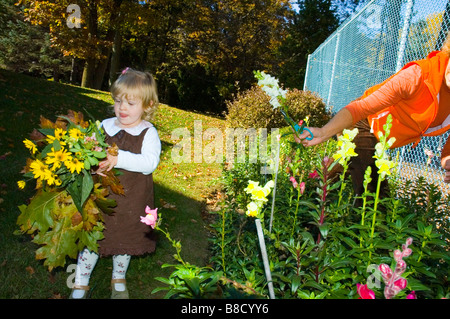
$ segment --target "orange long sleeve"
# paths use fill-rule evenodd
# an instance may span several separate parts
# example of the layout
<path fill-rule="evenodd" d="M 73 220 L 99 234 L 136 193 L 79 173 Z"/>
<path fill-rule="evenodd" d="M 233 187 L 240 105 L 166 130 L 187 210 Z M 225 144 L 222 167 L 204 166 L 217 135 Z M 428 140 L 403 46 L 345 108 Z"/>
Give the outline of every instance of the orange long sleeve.
<path fill-rule="evenodd" d="M 417 65 L 413 65 L 401 71 L 393 77 L 377 90 L 370 95 L 363 99 L 353 101 L 346 106 L 346 107 L 350 112 L 353 118 L 353 125 L 359 121 L 368 117 L 368 116 L 378 112 L 387 107 L 394 105 L 402 99 L 406 99 L 414 94 L 417 90 L 421 80 L 421 68 Z"/>

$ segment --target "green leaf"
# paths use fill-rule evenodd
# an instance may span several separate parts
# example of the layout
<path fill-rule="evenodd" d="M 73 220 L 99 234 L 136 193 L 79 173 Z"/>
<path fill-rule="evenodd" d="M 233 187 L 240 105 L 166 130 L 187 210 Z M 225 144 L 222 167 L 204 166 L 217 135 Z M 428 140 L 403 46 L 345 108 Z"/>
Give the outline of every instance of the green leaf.
<path fill-rule="evenodd" d="M 102 223 L 98 223 L 98 227 L 94 227 L 90 232 L 82 230 L 80 235 L 79 238 L 79 246 L 80 250 L 86 247 L 90 250 L 96 252 L 98 252 L 98 241 L 104 238 L 103 232 L 103 228 L 104 228 Z"/>
<path fill-rule="evenodd" d="M 184 280 L 187 286 L 192 293 L 195 297 L 199 297 L 200 295 L 200 282 L 199 278 L 195 277 L 193 278 L 184 278 Z"/>
<path fill-rule="evenodd" d="M 83 170 L 83 178 L 81 192 L 81 206 L 83 206 L 88 197 L 89 197 L 94 185 L 94 183 L 91 175 L 85 170 Z"/>
<path fill-rule="evenodd" d="M 296 275 L 294 275 L 292 279 L 291 286 L 291 292 L 294 294 L 298 289 L 301 283 L 301 277 Z"/>
<path fill-rule="evenodd" d="M 408 280 L 407 285 L 410 290 L 419 291 L 430 291 L 431 289 L 420 282 L 420 281 L 413 278 L 408 278 Z"/>
<path fill-rule="evenodd" d="M 102 159 L 106 157 L 107 156 L 106 152 L 104 152 L 92 151 L 93 156 L 94 156 L 99 159 Z"/>
<path fill-rule="evenodd" d="M 67 190 L 71 196 L 79 212 L 83 214 L 83 206 L 87 199 L 88 199 L 91 192 L 93 188 L 94 184 L 92 177 L 86 170 L 83 170 L 83 176 L 77 175 L 75 179 L 67 188 Z"/>
<path fill-rule="evenodd" d="M 75 205 L 80 213 L 84 212 L 83 211 L 81 201 L 81 192 L 82 176 L 78 175 L 72 183 L 70 183 L 66 189 L 71 196 Z"/>
<path fill-rule="evenodd" d="M 37 130 L 39 131 L 39 132 L 45 135 L 49 135 L 54 136 L 55 132 L 55 129 L 53 128 L 47 128 L 43 129 L 41 128 Z"/>
<path fill-rule="evenodd" d="M 76 242 L 78 237 L 77 234 L 83 224 L 80 224 L 76 227 L 71 227 L 71 219 L 67 217 L 66 218 L 59 220 L 55 224 L 52 230 L 48 231 L 43 235 L 36 238 L 32 241 L 42 246 L 36 252 L 36 260 L 44 259 L 44 265 L 48 267 L 50 271 L 54 268 L 65 266 L 65 261 L 67 256 L 71 258 L 76 258 L 79 251 Z"/>
<path fill-rule="evenodd" d="M 117 206 L 116 200 L 105 198 L 106 199 L 96 198 L 95 201 L 96 204 L 100 210 L 104 213 L 109 215 L 113 213 L 113 208 Z"/>
<path fill-rule="evenodd" d="M 85 159 L 84 162 L 84 167 L 86 170 L 90 170 L 91 166 L 91 165 L 88 159 Z"/>
<path fill-rule="evenodd" d="M 54 206 L 55 200 L 59 194 L 58 192 L 48 192 L 42 191 L 33 198 L 28 206 L 22 205 L 18 208 L 21 210 L 21 214 L 18 216 L 17 223 L 21 227 L 22 231 L 27 232 L 30 234 L 37 230 L 45 232 L 49 227 L 53 226 L 53 220 L 51 212 Z"/>

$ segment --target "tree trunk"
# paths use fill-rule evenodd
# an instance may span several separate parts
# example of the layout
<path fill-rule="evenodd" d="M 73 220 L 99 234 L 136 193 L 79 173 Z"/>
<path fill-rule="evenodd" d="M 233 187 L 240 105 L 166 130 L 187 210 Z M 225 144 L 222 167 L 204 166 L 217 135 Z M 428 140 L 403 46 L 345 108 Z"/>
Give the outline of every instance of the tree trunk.
<path fill-rule="evenodd" d="M 92 59 L 88 59 L 85 61 L 85 65 L 83 71 L 81 86 L 83 87 L 92 88 L 94 87 L 94 83 L 95 65 L 95 59 L 90 58 Z"/>
<path fill-rule="evenodd" d="M 106 57 L 105 59 L 97 61 L 96 72 L 95 70 L 94 81 L 93 85 L 94 84 L 93 88 L 98 90 L 102 89 L 103 80 L 105 76 L 105 74 L 109 61 L 111 53 L 111 49 L 109 48 L 105 48 L 103 53 Z"/>
<path fill-rule="evenodd" d="M 98 18 L 97 5 L 96 1 L 91 0 L 87 2 L 88 11 L 86 23 L 87 21 L 88 38 L 93 39 L 98 38 Z M 95 83 L 94 79 L 96 68 L 96 59 L 92 57 L 95 54 L 91 53 L 87 59 L 86 59 L 82 77 L 82 81 L 81 85 L 82 87 L 93 88 Z"/>
<path fill-rule="evenodd" d="M 116 79 L 118 75 L 120 63 L 120 59 L 122 44 L 122 35 L 120 31 L 121 30 L 117 30 L 115 35 L 111 58 L 110 68 L 109 75 L 109 87 L 113 84 Z"/>

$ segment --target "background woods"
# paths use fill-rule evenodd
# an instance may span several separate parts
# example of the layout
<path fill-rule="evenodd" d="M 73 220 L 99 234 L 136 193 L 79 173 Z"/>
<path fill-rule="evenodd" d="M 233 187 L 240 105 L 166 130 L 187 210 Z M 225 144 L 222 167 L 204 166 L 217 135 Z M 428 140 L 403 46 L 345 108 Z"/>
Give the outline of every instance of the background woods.
<path fill-rule="evenodd" d="M 340 18 L 349 14 L 360 1 L 307 0 L 292 2 L 285 0 L 258 1 L 228 0 L 224 1 L 196 0 L 177 1 L 167 0 L 138 1 L 130 0 L 64 0 L 58 1 L 0 0 L 0 21 L 5 28 L 0 29 L 0 66 L 11 70 L 75 84 L 90 88 L 107 90 L 119 71 L 127 66 L 151 71 L 157 78 L 161 100 L 176 107 L 220 114 L 226 110 L 225 102 L 240 90 L 249 89 L 254 82 L 252 70 L 262 69 L 279 76 L 280 80 L 291 88 L 302 88 L 307 57 L 336 27 Z"/>

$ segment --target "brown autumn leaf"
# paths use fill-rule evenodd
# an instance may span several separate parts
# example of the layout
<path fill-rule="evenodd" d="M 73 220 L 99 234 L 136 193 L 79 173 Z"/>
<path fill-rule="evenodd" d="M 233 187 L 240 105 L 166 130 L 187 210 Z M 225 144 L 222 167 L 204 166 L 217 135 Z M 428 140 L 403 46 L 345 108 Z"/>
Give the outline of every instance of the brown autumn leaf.
<path fill-rule="evenodd" d="M 162 208 L 172 209 L 173 210 L 177 210 L 177 209 L 176 205 L 169 203 L 163 199 L 161 197 L 160 201 L 160 205 L 161 203 Z"/>
<path fill-rule="evenodd" d="M 34 268 L 30 266 L 28 266 L 25 268 L 27 272 L 31 275 L 33 275 L 35 272 Z"/>
<path fill-rule="evenodd" d="M 117 143 L 113 143 L 113 145 L 109 147 L 108 148 L 108 154 L 112 155 L 113 156 L 118 156 L 118 151 L 119 149 L 117 145 L 115 144 Z"/>
<path fill-rule="evenodd" d="M 34 129 L 29 135 L 30 139 L 33 141 L 37 142 L 39 145 L 39 141 L 43 141 L 41 140 L 45 139 L 45 135 L 40 132 L 36 129 Z"/>
<path fill-rule="evenodd" d="M 80 126 L 84 128 L 86 128 L 90 125 L 89 124 L 88 122 L 84 120 L 84 116 L 83 113 L 74 111 L 69 109 L 68 114 L 66 117 L 70 119 L 73 123 Z"/>
<path fill-rule="evenodd" d="M 78 211 L 72 216 L 71 220 L 72 224 L 72 226 L 76 226 L 82 222 L 83 220 L 82 216 Z"/>
<path fill-rule="evenodd" d="M 58 128 L 65 129 L 66 127 L 66 123 L 62 121 L 58 121 L 55 123 L 53 122 L 41 115 L 40 118 L 40 127 L 44 129 L 47 128 L 55 129 Z"/>
<path fill-rule="evenodd" d="M 124 189 L 120 182 L 119 178 L 115 175 L 115 174 L 112 169 L 111 171 L 104 172 L 102 173 L 106 176 L 100 176 L 100 179 L 103 187 L 106 188 L 109 186 L 112 192 L 119 195 L 125 195 Z"/>

